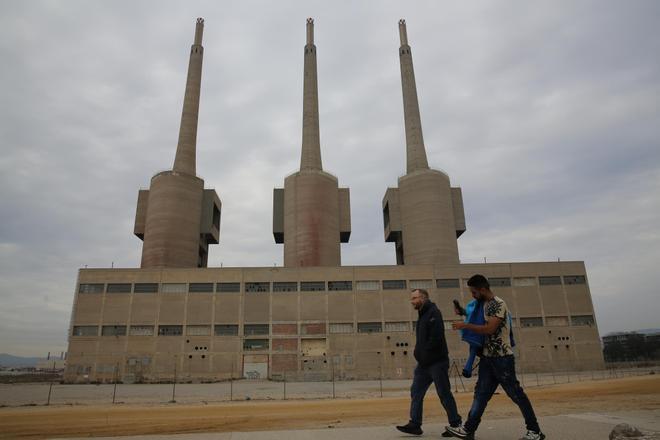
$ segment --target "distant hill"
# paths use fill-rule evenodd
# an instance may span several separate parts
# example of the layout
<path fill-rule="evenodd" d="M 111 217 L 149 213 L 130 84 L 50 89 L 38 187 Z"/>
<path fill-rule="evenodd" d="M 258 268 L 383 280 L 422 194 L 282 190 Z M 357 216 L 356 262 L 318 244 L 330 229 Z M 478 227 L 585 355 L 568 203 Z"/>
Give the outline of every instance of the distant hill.
<path fill-rule="evenodd" d="M 5 367 L 36 367 L 37 363 L 44 358 L 32 357 L 23 357 L 15 356 L 8 354 L 4 353 L 0 353 L 0 366 Z"/>

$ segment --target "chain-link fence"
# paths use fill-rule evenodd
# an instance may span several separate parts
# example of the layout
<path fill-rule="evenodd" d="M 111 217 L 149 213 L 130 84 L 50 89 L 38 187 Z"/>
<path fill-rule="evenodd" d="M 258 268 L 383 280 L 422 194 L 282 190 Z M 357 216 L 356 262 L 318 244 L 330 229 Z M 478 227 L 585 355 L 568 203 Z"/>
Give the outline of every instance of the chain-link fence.
<path fill-rule="evenodd" d="M 270 380 L 259 380 L 237 379 L 211 383 L 184 383 L 136 384 L 111 383 L 107 384 L 62 384 L 57 382 L 0 384 L 0 406 L 68 405 L 119 404 L 153 404 L 170 403 L 201 404 L 234 401 L 259 400 L 366 398 L 404 397 L 408 395 L 411 379 L 342 380 L 334 379 L 322 381 L 297 381 L 297 377 L 290 377 L 283 374 Z M 658 367 L 652 366 L 639 367 L 630 366 L 626 368 L 612 368 L 601 370 L 572 372 L 518 373 L 518 379 L 524 387 L 529 388 L 579 382 L 605 380 L 654 374 Z M 457 364 L 452 363 L 450 370 L 450 380 L 454 393 L 471 393 L 475 387 L 477 372 L 470 378 L 463 377 Z"/>

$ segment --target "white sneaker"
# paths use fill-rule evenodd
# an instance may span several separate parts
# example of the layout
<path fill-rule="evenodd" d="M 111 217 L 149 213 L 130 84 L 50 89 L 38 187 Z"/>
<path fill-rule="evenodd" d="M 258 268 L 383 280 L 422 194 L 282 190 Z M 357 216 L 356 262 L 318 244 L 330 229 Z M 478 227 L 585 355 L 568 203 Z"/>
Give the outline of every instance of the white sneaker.
<path fill-rule="evenodd" d="M 453 436 L 458 438 L 470 440 L 474 439 L 474 433 L 467 432 L 463 426 L 464 425 L 459 425 L 458 427 L 446 426 L 445 425 L 446 432 L 450 433 Z"/>
<path fill-rule="evenodd" d="M 543 440 L 545 439 L 545 435 L 541 432 L 537 432 L 529 430 L 528 430 L 524 436 L 519 439 L 522 440 Z"/>

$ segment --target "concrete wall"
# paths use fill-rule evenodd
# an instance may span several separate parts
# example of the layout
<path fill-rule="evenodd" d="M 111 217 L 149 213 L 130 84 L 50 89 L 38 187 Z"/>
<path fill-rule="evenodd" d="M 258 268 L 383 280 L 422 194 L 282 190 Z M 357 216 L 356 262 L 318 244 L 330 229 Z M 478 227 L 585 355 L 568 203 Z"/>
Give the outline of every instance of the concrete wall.
<path fill-rule="evenodd" d="M 173 379 L 175 365 L 180 380 L 216 380 L 242 376 L 244 365 L 257 372 L 267 362 L 269 376 L 320 379 L 334 376 L 340 379 L 375 378 L 382 374 L 387 378 L 410 377 L 415 364 L 413 356 L 415 312 L 409 304 L 409 290 L 414 287 L 426 287 L 443 314 L 447 327 L 446 335 L 451 358 L 460 363 L 467 355 L 467 345 L 461 342 L 458 333 L 448 329 L 455 318 L 451 299 L 456 298 L 464 304 L 471 299 L 465 281 L 476 272 L 491 278 L 494 292 L 506 301 L 513 313 L 518 365 L 528 372 L 538 371 L 585 370 L 603 367 L 603 359 L 584 264 L 580 262 L 394 266 L 286 268 L 132 269 L 81 269 L 74 304 L 72 330 L 96 328 L 96 335 L 70 336 L 66 381 L 113 380 L 115 367 L 124 381 L 156 381 Z M 212 292 L 189 292 L 201 283 L 233 283 L 239 283 L 239 292 L 221 292 L 214 284 Z M 301 282 L 325 282 L 323 291 L 300 291 Z M 126 326 L 126 334 L 101 336 L 104 326 Z M 134 293 L 137 283 L 156 283 L 158 292 Z M 181 335 L 159 335 L 159 326 L 181 326 Z M 297 282 L 298 292 L 273 291 L 283 283 Z M 131 292 L 111 293 L 113 284 L 131 283 Z M 216 335 L 215 325 L 232 326 L 236 333 Z M 251 292 L 249 283 L 267 283 L 267 292 Z M 260 325 L 266 324 L 266 334 L 246 334 Z M 538 277 L 558 277 L 559 284 L 546 282 L 541 284 Z M 131 335 L 149 326 L 153 327 L 153 335 Z M 405 282 L 393 289 L 384 288 L 383 281 Z M 363 333 L 364 325 L 381 327 L 375 333 Z M 522 327 L 538 321 L 540 326 Z M 584 277 L 573 285 L 574 276 Z M 259 363 L 248 356 L 259 355 Z M 330 290 L 339 286 L 349 290 Z M 350 281 L 350 288 L 340 283 Z"/>

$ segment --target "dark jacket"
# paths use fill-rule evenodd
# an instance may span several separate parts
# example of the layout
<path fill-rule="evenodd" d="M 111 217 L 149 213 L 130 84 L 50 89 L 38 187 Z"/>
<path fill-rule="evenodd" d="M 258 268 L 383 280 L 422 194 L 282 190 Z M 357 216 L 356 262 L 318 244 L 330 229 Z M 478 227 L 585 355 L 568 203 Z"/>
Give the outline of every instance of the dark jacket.
<path fill-rule="evenodd" d="M 427 300 L 418 312 L 418 319 L 416 329 L 416 343 L 414 351 L 414 356 L 420 366 L 425 367 L 432 365 L 438 362 L 448 360 L 448 350 L 444 332 L 444 322 L 440 311 L 433 302 Z"/>

